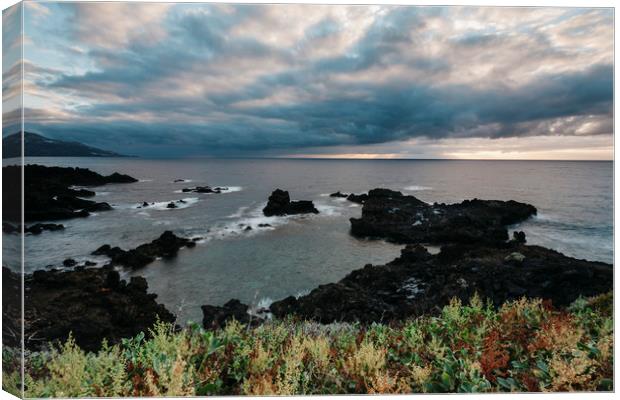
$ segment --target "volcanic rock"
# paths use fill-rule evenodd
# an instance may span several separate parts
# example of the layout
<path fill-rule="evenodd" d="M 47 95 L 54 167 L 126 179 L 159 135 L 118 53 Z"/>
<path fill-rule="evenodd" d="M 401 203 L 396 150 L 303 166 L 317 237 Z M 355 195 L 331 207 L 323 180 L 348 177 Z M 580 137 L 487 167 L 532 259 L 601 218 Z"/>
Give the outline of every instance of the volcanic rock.
<path fill-rule="evenodd" d="M 363 206 L 361 218 L 351 218 L 351 234 L 355 236 L 383 238 L 398 243 L 427 243 L 431 244 L 501 242 L 508 240 L 508 234 L 506 226 L 520 222 L 536 214 L 536 208 L 528 204 L 513 201 L 485 200 L 466 200 L 461 203 L 448 205 L 435 203 L 430 205 L 412 196 L 404 195 L 400 192 L 387 189 L 374 189 L 369 192 L 368 197 Z"/>
<path fill-rule="evenodd" d="M 297 201 L 291 201 L 288 191 L 285 191 L 277 188 L 270 196 L 267 204 L 263 210 L 263 214 L 266 216 L 278 216 L 311 213 L 318 214 L 319 212 L 315 207 L 312 201 L 303 200 Z"/>
<path fill-rule="evenodd" d="M 275 316 L 283 317 L 289 314 L 326 323 L 336 321 L 352 321 L 371 322 L 399 320 L 435 312 L 454 297 L 466 301 L 477 292 L 483 299 L 490 299 L 496 307 L 506 301 L 516 299 L 522 296 L 547 299 L 557 306 L 566 306 L 581 296 L 592 296 L 612 290 L 613 280 L 613 267 L 608 264 L 574 259 L 552 250 L 537 246 L 528 246 L 512 242 L 502 246 L 466 245 L 452 245 L 444 247 L 439 255 L 430 255 L 422 245 L 410 245 L 403 249 L 401 256 L 388 264 L 380 266 L 367 265 L 363 268 L 352 272 L 339 282 L 320 286 L 301 298 L 289 297 L 273 303 L 270 309 Z M 520 262 L 514 263 L 515 254 L 520 254 Z"/>
<path fill-rule="evenodd" d="M 241 323 L 246 324 L 250 322 L 250 315 L 248 312 L 249 307 L 236 299 L 232 299 L 222 306 L 217 306 L 205 305 L 201 307 L 203 315 L 202 323 L 204 328 L 207 329 L 223 327 L 229 321 L 233 319 Z"/>
<path fill-rule="evenodd" d="M 351 193 L 348 197 L 347 195 L 347 200 L 348 200 L 355 203 L 362 204 L 368 199 L 368 194 L 362 194 L 356 195 L 358 194 Z"/>
<path fill-rule="evenodd" d="M 155 301 L 157 295 L 147 293 L 147 283 L 143 277 L 133 277 L 129 283 L 120 279 L 119 273 L 109 266 L 101 268 L 83 269 L 63 272 L 55 270 L 49 271 L 40 270 L 24 276 L 25 291 L 24 312 L 25 345 L 28 349 L 37 350 L 46 348 L 48 342 L 58 341 L 65 342 L 70 333 L 81 348 L 87 351 L 95 351 L 99 349 L 104 338 L 111 344 L 119 343 L 122 338 L 132 337 L 141 332 L 147 333 L 156 321 L 172 322 L 176 319 L 165 307 Z M 3 266 L 3 300 L 8 304 L 19 304 L 20 293 L 20 275 Z M 6 308 L 3 313 L 3 344 L 11 346 L 19 346 L 19 342 L 11 333 L 15 325 L 19 326 L 21 310 L 13 308 Z"/>
<path fill-rule="evenodd" d="M 134 249 L 126 251 L 118 247 L 112 247 L 108 244 L 102 246 L 93 252 L 92 255 L 105 255 L 109 257 L 113 265 L 121 265 L 129 268 L 136 269 L 141 268 L 156 260 L 157 257 L 170 258 L 174 257 L 182 247 L 186 247 L 190 248 L 195 247 L 196 243 L 190 239 L 178 237 L 172 231 L 165 231 L 160 237 L 147 244 L 143 244 Z"/>
<path fill-rule="evenodd" d="M 24 221 L 60 220 L 81 217 L 87 217 L 92 211 L 104 211 L 112 209 L 110 205 L 83 199 L 82 197 L 92 197 L 95 193 L 89 190 L 72 188 L 72 186 L 98 186 L 113 183 L 130 183 L 138 181 L 130 176 L 117 173 L 108 176 L 104 176 L 84 168 L 49 167 L 38 165 L 27 165 L 23 167 L 24 177 Z M 22 168 L 14 165 L 3 167 L 3 207 L 4 218 L 10 221 L 19 221 L 21 217 L 21 197 L 14 194 L 20 192 Z"/>

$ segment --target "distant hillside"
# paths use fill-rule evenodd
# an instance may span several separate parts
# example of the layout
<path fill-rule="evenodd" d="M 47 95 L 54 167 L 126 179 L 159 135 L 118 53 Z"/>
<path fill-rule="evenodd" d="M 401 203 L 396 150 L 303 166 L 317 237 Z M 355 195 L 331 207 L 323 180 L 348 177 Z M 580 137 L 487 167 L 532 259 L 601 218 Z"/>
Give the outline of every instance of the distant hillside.
<path fill-rule="evenodd" d="M 28 132 L 24 132 L 25 150 L 25 156 L 41 156 L 64 157 L 124 157 L 124 156 L 114 152 L 103 150 L 76 142 L 70 142 L 52 139 L 47 138 L 38 134 Z M 19 157 L 21 154 L 21 148 L 20 143 L 21 137 L 20 133 L 16 133 L 2 139 L 3 158 Z"/>

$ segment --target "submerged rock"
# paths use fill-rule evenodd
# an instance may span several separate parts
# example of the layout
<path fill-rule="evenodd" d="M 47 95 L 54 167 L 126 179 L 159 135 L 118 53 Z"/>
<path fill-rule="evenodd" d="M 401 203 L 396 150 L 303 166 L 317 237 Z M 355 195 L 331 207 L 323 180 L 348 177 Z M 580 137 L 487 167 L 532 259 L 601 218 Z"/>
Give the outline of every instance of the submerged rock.
<path fill-rule="evenodd" d="M 512 201 L 484 200 L 466 200 L 457 204 L 438 204 L 430 205 L 412 196 L 404 195 L 400 192 L 387 189 L 373 189 L 368 194 L 368 199 L 364 202 L 361 218 L 351 218 L 351 232 L 354 236 L 383 238 L 398 243 L 427 243 L 431 244 L 460 243 L 502 242 L 508 240 L 508 233 L 506 226 L 520 222 L 536 214 L 536 208 L 528 204 Z"/>
<path fill-rule="evenodd" d="M 87 351 L 95 351 L 99 349 L 104 338 L 111 344 L 119 343 L 122 338 L 132 337 L 141 332 L 147 333 L 156 321 L 174 322 L 174 315 L 163 306 L 155 301 L 157 295 L 147 293 L 148 285 L 143 277 L 133 277 L 129 283 L 120 279 L 120 274 L 109 267 L 86 269 L 82 268 L 71 271 L 46 271 L 40 270 L 24 276 L 24 315 L 25 345 L 28 349 L 37 350 L 46 348 L 49 341 L 66 341 L 70 333 L 81 348 Z M 19 288 L 21 279 L 20 275 L 3 266 L 3 299 L 8 304 L 19 304 L 21 293 Z M 21 320 L 21 310 L 5 309 L 3 315 L 3 344 L 8 345 L 19 345 L 8 328 L 15 322 Z M 4 324 L 5 320 L 8 325 L 6 331 Z"/>
<path fill-rule="evenodd" d="M 170 258 L 174 257 L 182 247 L 186 247 L 190 248 L 195 247 L 196 242 L 190 239 L 178 237 L 172 231 L 165 231 L 160 237 L 147 244 L 143 244 L 134 249 L 126 251 L 118 247 L 112 247 L 107 244 L 102 246 L 93 252 L 92 255 L 103 255 L 108 256 L 111 260 L 113 265 L 121 265 L 129 268 L 136 269 L 141 268 L 156 260 L 157 257 Z"/>
<path fill-rule="evenodd" d="M 333 197 L 342 198 L 346 198 L 350 195 L 342 193 L 339 190 L 338 192 L 332 193 L 328 196 Z"/>
<path fill-rule="evenodd" d="M 266 216 L 280 216 L 298 214 L 311 213 L 318 214 L 319 212 L 315 207 L 312 201 L 303 200 L 297 201 L 291 201 L 288 191 L 285 191 L 277 188 L 270 196 L 267 204 L 263 210 L 263 214 Z"/>

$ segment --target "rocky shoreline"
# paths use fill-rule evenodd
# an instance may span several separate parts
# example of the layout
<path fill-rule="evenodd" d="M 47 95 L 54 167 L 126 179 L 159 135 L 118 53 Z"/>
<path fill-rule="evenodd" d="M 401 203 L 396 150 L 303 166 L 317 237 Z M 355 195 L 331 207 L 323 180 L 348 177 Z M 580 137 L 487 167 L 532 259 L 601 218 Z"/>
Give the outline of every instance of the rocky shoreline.
<path fill-rule="evenodd" d="M 128 282 L 121 280 L 118 272 L 111 265 L 100 268 L 88 268 L 78 267 L 71 271 L 43 270 L 24 275 L 25 302 L 24 319 L 25 347 L 31 350 L 38 350 L 46 348 L 49 342 L 65 341 L 71 333 L 77 344 L 84 349 L 95 351 L 100 348 L 102 340 L 106 339 L 110 344 L 118 343 L 121 339 L 134 336 L 141 332 L 147 332 L 157 320 L 174 323 L 175 317 L 163 305 L 156 302 L 157 294 L 147 293 L 148 285 L 144 277 L 132 277 Z M 3 303 L 10 306 L 3 308 L 3 343 L 8 346 L 19 346 L 21 313 L 20 304 L 21 293 L 20 275 L 3 266 Z"/>
<path fill-rule="evenodd" d="M 291 296 L 271 304 L 268 310 L 261 311 L 281 318 L 290 315 L 326 323 L 342 321 L 367 323 L 395 321 L 436 312 L 453 298 L 467 300 L 476 293 L 497 306 L 505 301 L 525 297 L 543 298 L 558 306 L 566 306 L 580 296 L 591 296 L 609 291 L 613 288 L 613 267 L 609 264 L 575 259 L 544 247 L 527 245 L 524 232 L 513 232 L 513 239 L 509 241 L 508 226 L 522 221 L 536 214 L 536 207 L 514 201 L 480 200 L 466 200 L 457 204 L 427 204 L 414 197 L 386 189 L 373 189 L 368 194 L 352 195 L 336 192 L 330 196 L 346 198 L 363 204 L 361 218 L 351 218 L 351 235 L 388 240 L 406 245 L 398 258 L 385 265 L 375 266 L 368 264 L 364 268 L 354 271 L 338 282 L 319 286 L 306 295 L 298 298 Z M 250 307 L 234 299 L 222 306 L 202 306 L 204 328 L 221 326 L 233 318 L 245 323 L 262 323 L 261 316 L 249 316 Z M 423 244 L 442 245 L 439 254 L 430 254 Z"/>
<path fill-rule="evenodd" d="M 23 169 L 24 179 L 24 218 L 25 222 L 36 221 L 50 221 L 86 217 L 92 212 L 112 210 L 111 206 L 105 202 L 97 202 L 84 199 L 95 196 L 95 192 L 82 188 L 75 188 L 75 186 L 99 186 L 112 183 L 129 183 L 138 182 L 135 178 L 115 172 L 107 177 L 83 168 L 57 167 L 49 167 L 38 165 L 25 165 Z M 21 166 L 5 166 L 3 170 L 3 214 L 5 220 L 17 222 L 21 220 L 21 196 L 15 196 L 21 187 L 22 171 Z"/>
<path fill-rule="evenodd" d="M 613 286 L 613 268 L 609 264 L 574 259 L 544 247 L 527 245 L 524 232 L 514 232 L 510 241 L 507 228 L 536 214 L 536 207 L 515 201 L 467 200 L 457 204 L 428 204 L 414 197 L 387 189 L 373 189 L 367 193 L 357 194 L 332 193 L 331 197 L 340 197 L 363 205 L 361 216 L 350 220 L 352 236 L 387 240 L 405 245 L 399 257 L 384 265 L 366 265 L 337 282 L 319 286 L 306 295 L 298 298 L 291 296 L 272 303 L 268 309 L 250 311 L 250 307 L 234 298 L 222 306 L 205 305 L 201 307 L 204 328 L 220 327 L 233 318 L 243 323 L 260 324 L 270 316 L 281 318 L 291 315 L 324 323 L 340 321 L 368 323 L 397 321 L 437 311 L 454 297 L 466 300 L 476 293 L 497 305 L 523 296 L 544 298 L 557 306 L 565 306 L 580 296 L 591 296 L 610 291 Z M 147 293 L 148 285 L 143 277 L 132 277 L 129 283 L 121 279 L 117 267 L 139 270 L 157 259 L 175 257 L 180 249 L 194 247 L 200 238 L 182 238 L 167 230 L 152 242 L 127 250 L 105 244 L 91 253 L 109 257 L 109 263 L 102 268 L 86 268 L 96 264 L 88 261 L 78 267 L 76 260 L 68 259 L 63 263 L 69 270 L 37 271 L 24 277 L 26 303 L 25 324 L 28 349 L 44 348 L 47 342 L 66 339 L 71 331 L 78 345 L 87 350 L 97 350 L 105 337 L 110 344 L 147 330 L 157 319 L 174 322 L 175 316 L 155 300 L 157 295 Z M 68 186 L 136 181 L 126 175 L 115 174 L 106 177 L 87 170 L 60 168 L 53 179 L 32 195 L 38 203 L 27 203 L 27 207 L 37 204 L 50 206 L 50 200 L 58 203 L 57 193 L 64 193 L 66 202 L 28 212 L 31 218 L 47 213 L 72 218 L 81 212 L 66 206 L 89 191 Z M 267 216 L 318 213 L 312 201 L 291 201 L 288 191 L 275 189 L 262 213 Z M 21 314 L 18 308 L 8 306 L 3 314 L 3 339 L 8 345 L 17 344 Z M 20 300 L 20 275 L 3 267 L 3 299 L 5 304 L 18 305 Z M 33 234 L 46 230 L 62 229 L 60 224 L 37 224 L 25 228 Z M 439 253 L 430 255 L 425 246 L 430 244 L 442 246 Z M 2 228 L 13 232 L 20 227 L 9 224 Z M 46 170 L 30 166 L 41 175 Z"/>
<path fill-rule="evenodd" d="M 190 239 L 178 237 L 172 231 L 165 231 L 160 237 L 147 244 L 143 244 L 131 250 L 124 250 L 119 247 L 112 247 L 107 243 L 91 253 L 93 255 L 104 255 L 109 257 L 111 261 L 111 265 L 119 265 L 133 269 L 138 269 L 143 267 L 159 258 L 171 258 L 177 255 L 178 251 L 183 247 L 191 248 L 195 247 L 197 239 Z"/>

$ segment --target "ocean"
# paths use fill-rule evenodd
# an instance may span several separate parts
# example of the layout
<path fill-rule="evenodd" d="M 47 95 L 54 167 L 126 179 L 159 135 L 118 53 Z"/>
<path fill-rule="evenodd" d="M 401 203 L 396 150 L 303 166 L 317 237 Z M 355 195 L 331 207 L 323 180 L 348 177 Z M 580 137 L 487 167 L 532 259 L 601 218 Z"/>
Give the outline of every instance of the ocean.
<path fill-rule="evenodd" d="M 202 320 L 200 306 L 204 304 L 221 305 L 233 297 L 254 306 L 267 306 L 270 301 L 306 293 L 318 285 L 337 281 L 353 270 L 368 264 L 383 264 L 397 257 L 402 246 L 379 240 L 360 240 L 349 235 L 349 218 L 360 216 L 362 206 L 327 195 L 336 191 L 361 193 L 378 186 L 402 191 L 427 202 L 451 203 L 473 198 L 522 201 L 538 207 L 537 216 L 510 229 L 525 231 L 528 243 L 542 245 L 573 257 L 613 263 L 613 162 L 529 161 L 252 159 L 201 159 L 157 160 L 134 158 L 27 158 L 26 163 L 84 167 L 106 175 L 117 171 L 139 179 L 139 183 L 107 185 L 95 188 L 97 194 L 92 200 L 109 202 L 114 211 L 97 213 L 87 218 L 62 221 L 66 230 L 27 237 L 25 241 L 25 271 L 61 267 L 63 259 L 93 260 L 103 264 L 107 258 L 91 256 L 91 252 L 106 243 L 128 249 L 153 240 L 168 229 L 180 236 L 202 238 L 194 249 L 183 249 L 173 260 L 159 260 L 137 271 L 120 270 L 124 279 L 139 274 L 147 279 L 150 292 L 156 293 L 169 310 L 177 314 L 179 322 Z M 288 190 L 292 199 L 313 200 L 320 212 L 317 216 L 264 217 L 261 212 L 271 192 L 277 188 Z M 182 188 L 205 185 L 229 187 L 230 191 L 220 194 L 181 193 Z M 3 234 L 6 248 L 18 250 L 19 242 L 17 236 Z M 166 209 L 168 201 L 185 199 L 178 209 Z M 153 207 L 137 208 L 144 201 L 157 203 Z M 3 264 L 15 264 L 8 251 Z"/>

